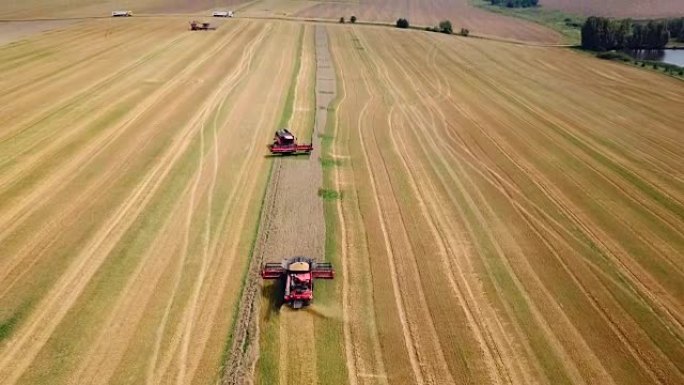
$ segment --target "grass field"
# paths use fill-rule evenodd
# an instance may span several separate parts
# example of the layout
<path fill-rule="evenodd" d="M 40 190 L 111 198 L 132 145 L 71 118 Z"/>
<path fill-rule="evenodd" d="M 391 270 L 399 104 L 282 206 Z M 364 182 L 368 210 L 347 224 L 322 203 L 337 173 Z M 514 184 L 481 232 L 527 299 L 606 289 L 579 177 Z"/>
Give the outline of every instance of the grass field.
<path fill-rule="evenodd" d="M 81 19 L 29 27 L 20 34 L 2 35 L 16 23 L 0 27 L 0 257 L 0 384 L 232 384 L 223 370 L 235 353 L 257 346 L 259 355 L 240 362 L 258 383 L 382 384 L 531 383 L 556 384 L 684 384 L 684 171 L 684 82 L 662 74 L 601 60 L 563 48 L 516 44 L 376 26 L 304 22 L 300 17 L 331 17 L 341 7 L 366 10 L 359 18 L 384 17 L 394 3 L 378 1 L 355 5 L 268 0 L 243 4 L 245 19 L 215 20 L 217 31 L 189 32 L 186 23 L 202 10 L 235 3 L 147 1 L 139 8 L 164 15 L 122 19 Z M 299 254 L 332 261 L 337 273 L 335 281 L 317 283 L 315 305 L 300 312 L 276 305 L 274 285 L 258 288 L 251 257 L 272 261 Z M 43 12 L 46 16 L 90 15 L 113 7 L 111 2 L 74 1 L 56 11 L 37 0 L 0 9 L 0 18 Z M 289 126 L 302 142 L 315 143 L 311 157 L 272 158 L 265 147 L 279 126 Z M 460 9 L 466 2 L 402 2 L 417 20 Z M 489 33 L 504 38 L 510 19 L 477 8 L 471 21 L 489 20 Z M 538 25 L 512 40 L 557 41 Z M 243 302 L 245 287 L 258 289 L 255 302 Z M 233 349 L 234 336 L 240 327 L 240 345 Z"/>

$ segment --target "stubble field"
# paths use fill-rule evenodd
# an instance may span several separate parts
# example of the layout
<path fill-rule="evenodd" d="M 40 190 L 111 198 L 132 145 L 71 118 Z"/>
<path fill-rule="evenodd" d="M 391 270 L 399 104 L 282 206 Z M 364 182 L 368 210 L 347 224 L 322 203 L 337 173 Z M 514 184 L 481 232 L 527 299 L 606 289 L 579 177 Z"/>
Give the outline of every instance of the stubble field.
<path fill-rule="evenodd" d="M 241 362 L 258 383 L 442 384 L 457 383 L 677 384 L 684 383 L 684 182 L 683 83 L 671 77 L 596 59 L 564 49 L 526 46 L 380 27 L 305 23 L 300 20 L 224 20 L 211 32 L 187 32 L 188 17 L 164 17 L 77 21 L 54 30 L 0 46 L 0 224 L 0 383 L 5 384 L 214 384 L 221 381 L 229 352 L 258 348 L 258 362 Z M 254 302 L 245 303 L 241 293 L 259 278 L 247 274 L 253 255 L 271 261 L 302 253 L 334 262 L 337 279 L 317 284 L 315 305 L 301 312 L 277 306 L 276 290 L 266 284 Z M 312 136 L 317 149 L 311 157 L 276 159 L 264 156 L 274 128 L 288 124 L 304 143 Z M 254 330 L 233 324 L 256 302 L 260 311 L 246 314 L 259 326 Z M 274 0 L 247 5 L 246 12 L 273 12 Z M 427 14 L 438 5 L 415 11 Z"/>
<path fill-rule="evenodd" d="M 87 22 L 3 47 L 1 51 L 2 129 L 0 140 L 0 296 L 1 309 L 0 378 L 2 383 L 210 383 L 217 379 L 257 221 L 270 161 L 262 153 L 283 108 L 296 40 L 289 38 L 299 27 L 291 23 L 234 21 L 211 33 L 188 33 L 185 19 L 165 20 Z"/>
<path fill-rule="evenodd" d="M 682 131 L 684 87 L 679 81 L 552 48 L 533 48 L 397 31 L 332 27 L 332 49 L 341 83 L 330 157 L 336 161 L 333 183 L 344 196 L 338 203 L 337 223 L 344 275 L 342 301 L 350 383 L 535 383 L 672 384 L 684 382 L 682 313 L 684 232 Z"/>

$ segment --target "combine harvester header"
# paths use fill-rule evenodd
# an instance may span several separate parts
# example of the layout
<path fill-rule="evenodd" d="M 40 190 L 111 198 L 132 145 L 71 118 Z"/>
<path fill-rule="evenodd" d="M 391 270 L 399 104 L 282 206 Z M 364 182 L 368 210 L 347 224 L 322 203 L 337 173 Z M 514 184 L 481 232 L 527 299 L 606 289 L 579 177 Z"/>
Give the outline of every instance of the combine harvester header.
<path fill-rule="evenodd" d="M 313 259 L 308 257 L 292 257 L 294 258 L 285 259 L 280 263 L 265 263 L 262 268 L 261 275 L 263 279 L 280 280 L 284 280 L 284 301 L 290 305 L 293 309 L 299 309 L 309 305 L 313 300 L 314 279 L 334 279 L 335 274 L 332 265 L 328 262 L 317 262 Z"/>

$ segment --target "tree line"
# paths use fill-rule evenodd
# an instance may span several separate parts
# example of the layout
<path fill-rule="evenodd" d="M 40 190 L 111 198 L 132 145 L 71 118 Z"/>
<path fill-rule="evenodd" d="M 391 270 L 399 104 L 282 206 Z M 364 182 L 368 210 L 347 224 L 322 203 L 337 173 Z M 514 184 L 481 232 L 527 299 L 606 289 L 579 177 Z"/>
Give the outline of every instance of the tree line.
<path fill-rule="evenodd" d="M 667 20 L 652 20 L 645 22 L 634 22 L 629 19 L 617 20 L 601 17 L 592 16 L 587 19 L 581 30 L 582 48 L 597 51 L 602 51 L 624 49 L 663 49 L 672 37 L 684 40 L 684 18 Z"/>
<path fill-rule="evenodd" d="M 519 8 L 536 7 L 538 4 L 538 0 L 490 0 L 492 5 L 500 6 L 504 6 L 510 8 Z"/>

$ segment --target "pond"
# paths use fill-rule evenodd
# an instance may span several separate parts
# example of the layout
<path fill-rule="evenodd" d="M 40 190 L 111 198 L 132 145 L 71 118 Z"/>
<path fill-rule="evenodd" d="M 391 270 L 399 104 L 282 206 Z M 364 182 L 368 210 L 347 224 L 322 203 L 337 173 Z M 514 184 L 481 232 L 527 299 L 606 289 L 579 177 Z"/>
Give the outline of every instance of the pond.
<path fill-rule="evenodd" d="M 624 52 L 635 59 L 642 60 L 657 61 L 684 67 L 684 49 L 664 49 L 660 50 L 628 50 Z"/>

